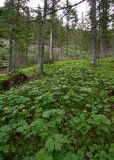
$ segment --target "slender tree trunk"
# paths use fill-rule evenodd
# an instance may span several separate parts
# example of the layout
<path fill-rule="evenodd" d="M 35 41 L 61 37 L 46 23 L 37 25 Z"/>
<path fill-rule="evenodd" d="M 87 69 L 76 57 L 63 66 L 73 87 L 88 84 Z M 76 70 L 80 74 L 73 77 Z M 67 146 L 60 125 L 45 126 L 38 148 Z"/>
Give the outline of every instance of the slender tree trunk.
<path fill-rule="evenodd" d="M 95 28 L 97 28 L 96 13 L 96 0 L 91 0 L 90 4 L 91 2 L 91 13 L 90 17 L 91 21 L 91 61 L 94 67 L 96 66 L 96 45 L 97 33 L 97 29 Z"/>
<path fill-rule="evenodd" d="M 41 41 L 40 48 L 39 61 L 39 73 L 42 74 L 44 73 L 44 40 L 45 34 L 44 36 L 45 28 L 44 22 L 42 22 L 41 35 Z"/>
<path fill-rule="evenodd" d="M 13 45 L 13 36 L 12 32 L 13 22 L 12 14 L 13 10 L 13 4 L 14 4 L 13 0 L 11 0 L 10 4 L 11 12 L 11 17 L 9 19 L 9 28 L 10 26 L 9 31 L 10 29 L 9 38 L 9 43 L 8 56 L 8 72 L 11 72 L 13 68 L 12 65 L 12 59 Z"/>
<path fill-rule="evenodd" d="M 107 39 L 108 35 L 107 37 L 108 33 L 108 30 L 107 32 L 108 26 L 108 2 L 109 4 L 108 0 L 101 0 L 101 15 L 100 19 L 101 27 L 101 57 L 105 57 L 107 52 Z"/>
<path fill-rule="evenodd" d="M 54 58 L 53 51 L 53 47 L 54 49 L 53 44 L 53 28 L 51 28 L 50 35 L 50 62 L 53 63 Z"/>
<path fill-rule="evenodd" d="M 83 53 L 82 44 L 83 46 L 82 41 L 83 36 L 81 32 L 81 30 L 79 34 L 81 35 L 79 35 L 80 37 L 79 48 L 80 52 L 80 56 L 83 56 L 83 55 L 82 51 Z M 82 28 L 82 30 L 83 30 L 83 29 Z M 82 58 L 83 57 L 81 57 L 81 58 Z"/>
<path fill-rule="evenodd" d="M 10 33 L 11 32 L 9 36 L 9 43 L 8 56 L 8 72 L 11 72 L 12 70 L 12 58 L 13 46 L 13 42 L 12 29 L 11 29 Z"/>
<path fill-rule="evenodd" d="M 68 40 L 69 36 L 69 12 L 68 14 L 69 10 L 69 0 L 66 1 L 67 5 L 67 18 L 66 31 L 67 29 L 66 35 L 67 33 L 66 38 L 66 60 L 69 53 L 69 38 Z"/>
<path fill-rule="evenodd" d="M 41 21 L 42 19 L 42 15 L 41 10 L 39 5 L 38 8 L 38 13 L 37 18 L 38 32 L 38 37 L 37 41 L 38 45 L 38 64 L 40 64 L 40 60 L 39 62 L 40 58 L 40 53 L 41 39 L 41 29 L 42 25 Z M 40 18 L 40 22 L 39 20 Z"/>
<path fill-rule="evenodd" d="M 60 53 L 60 59 L 62 62 L 62 57 L 63 47 L 61 44 Z"/>
<path fill-rule="evenodd" d="M 106 41 L 106 39 L 101 32 L 102 35 L 100 36 L 102 37 L 101 44 L 101 57 L 106 57 L 107 50 L 106 43 L 105 39 Z"/>
<path fill-rule="evenodd" d="M 113 27 L 112 25 L 113 28 L 112 33 L 113 37 L 112 46 L 112 50 L 114 53 L 114 12 L 112 16 L 113 20 Z"/>
<path fill-rule="evenodd" d="M 44 0 L 44 10 L 42 23 L 41 30 L 41 40 L 40 51 L 39 64 L 39 74 L 43 74 L 44 72 L 44 47 L 45 33 L 46 17 L 47 11 L 47 0 Z"/>
<path fill-rule="evenodd" d="M 17 45 L 15 41 L 14 55 L 14 72 L 16 70 L 17 64 Z"/>
<path fill-rule="evenodd" d="M 98 29 L 98 49 L 100 55 L 101 52 L 101 29 L 100 24 L 101 10 L 101 3 L 99 2 L 98 12 L 99 16 L 99 20 Z"/>
<path fill-rule="evenodd" d="M 62 62 L 63 58 L 63 45 L 62 32 L 62 25 L 61 28 L 61 38 L 60 51 L 60 59 Z"/>
<path fill-rule="evenodd" d="M 26 48 L 25 59 L 26 67 L 28 64 L 28 46 L 26 44 Z"/>
<path fill-rule="evenodd" d="M 40 64 L 40 54 L 41 42 L 41 26 L 42 28 L 41 23 L 40 21 L 39 25 L 39 29 L 38 42 L 38 64 Z"/>
<path fill-rule="evenodd" d="M 60 52 L 59 57 L 61 58 L 59 58 L 62 62 L 63 58 L 63 38 L 62 29 L 62 25 L 61 23 L 60 34 L 60 43 L 59 41 L 60 47 Z"/>
<path fill-rule="evenodd" d="M 15 43 L 14 43 L 14 72 L 16 70 L 16 67 L 17 67 L 17 52 L 18 52 L 18 48 L 17 48 L 17 39 L 15 38 Z M 17 20 L 18 20 L 18 24 L 17 25 L 20 25 L 20 21 L 19 18 L 20 18 L 20 0 L 17 1 L 17 9 L 16 8 Z M 21 27 L 19 26 L 19 27 Z M 18 26 L 17 26 L 18 27 Z"/>
<path fill-rule="evenodd" d="M 51 21 L 51 25 L 50 38 L 50 62 L 53 62 L 54 58 L 54 49 L 53 51 L 54 45 L 54 26 L 55 22 L 54 24 L 55 20 L 55 11 L 54 13 L 55 9 L 55 0 L 52 0 L 52 8 Z"/>

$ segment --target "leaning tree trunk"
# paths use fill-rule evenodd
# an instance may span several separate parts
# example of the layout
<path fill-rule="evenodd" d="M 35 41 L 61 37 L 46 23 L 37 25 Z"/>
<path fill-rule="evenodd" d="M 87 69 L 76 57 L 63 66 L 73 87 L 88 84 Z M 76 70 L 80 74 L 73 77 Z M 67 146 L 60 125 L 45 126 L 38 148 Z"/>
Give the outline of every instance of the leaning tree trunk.
<path fill-rule="evenodd" d="M 96 0 L 92 0 L 90 1 L 91 7 L 91 11 L 90 15 L 91 23 L 91 61 L 94 67 L 96 66 L 96 45 L 97 33 L 97 29 L 95 28 L 97 28 L 96 13 Z"/>
<path fill-rule="evenodd" d="M 47 0 L 44 0 L 44 10 L 42 22 L 41 29 L 41 42 L 40 47 L 39 60 L 39 74 L 41 74 L 41 76 L 44 72 L 44 47 L 45 33 L 46 20 L 47 8 Z"/>

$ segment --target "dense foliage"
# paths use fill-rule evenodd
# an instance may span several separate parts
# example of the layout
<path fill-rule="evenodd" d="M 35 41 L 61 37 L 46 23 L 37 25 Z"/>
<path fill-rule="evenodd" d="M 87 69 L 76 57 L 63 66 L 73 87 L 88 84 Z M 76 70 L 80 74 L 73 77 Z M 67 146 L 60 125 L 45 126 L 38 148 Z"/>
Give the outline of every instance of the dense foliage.
<path fill-rule="evenodd" d="M 19 87 L 10 89 L 9 91 L 1 92 L 0 97 L 0 160 L 12 159 L 13 160 L 84 160 L 114 160 L 114 102 L 113 92 L 114 86 L 114 73 L 113 69 L 114 65 L 114 60 L 111 58 L 98 63 L 101 66 L 95 69 L 90 66 L 88 62 L 84 60 L 78 61 L 59 62 L 49 65 L 45 65 L 47 74 Z M 37 72 L 37 67 L 25 69 L 22 71 L 33 76 L 33 73 Z"/>

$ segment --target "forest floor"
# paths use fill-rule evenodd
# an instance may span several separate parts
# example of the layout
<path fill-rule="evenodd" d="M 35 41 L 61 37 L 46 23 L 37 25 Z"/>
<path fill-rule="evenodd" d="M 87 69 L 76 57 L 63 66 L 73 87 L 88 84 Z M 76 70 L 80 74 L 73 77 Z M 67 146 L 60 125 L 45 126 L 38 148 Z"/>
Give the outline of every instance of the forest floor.
<path fill-rule="evenodd" d="M 0 96 L 0 160 L 4 160 L 8 159 L 15 160 L 87 160 L 114 160 L 114 58 L 109 57 L 98 62 L 98 67 L 94 68 L 91 66 L 87 60 L 71 61 L 57 62 L 53 64 L 45 64 L 45 75 L 40 77 L 38 75 L 38 66 L 31 67 L 22 69 L 21 72 L 31 79 L 25 84 L 15 87 L 14 87 L 7 91 L 1 91 Z M 0 80 L 7 80 L 10 75 L 2 74 L 0 76 Z"/>

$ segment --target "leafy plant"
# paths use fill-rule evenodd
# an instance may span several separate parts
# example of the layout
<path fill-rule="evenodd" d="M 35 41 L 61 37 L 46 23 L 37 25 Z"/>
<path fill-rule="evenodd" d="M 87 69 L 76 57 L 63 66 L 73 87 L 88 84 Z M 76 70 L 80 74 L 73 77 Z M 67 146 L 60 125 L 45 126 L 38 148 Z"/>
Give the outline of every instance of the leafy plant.
<path fill-rule="evenodd" d="M 45 66 L 46 70 L 46 75 L 16 88 L 12 88 L 8 91 L 0 93 L 0 159 L 3 160 L 7 159 L 18 160 L 22 159 L 29 160 L 77 160 L 86 160 L 90 159 L 97 160 L 114 160 L 114 141 L 113 137 L 114 129 L 114 120 L 113 107 L 114 101 L 113 94 L 109 95 L 109 89 L 113 90 L 114 82 L 113 78 L 114 74 L 113 68 L 109 64 L 111 59 L 107 58 L 105 68 L 99 67 L 97 68 L 91 68 L 86 60 L 76 61 L 58 62 L 54 64 Z M 36 78 L 37 66 L 23 69 L 23 71 L 28 77 L 35 76 Z M 104 61 L 101 65 L 104 67 Z"/>

